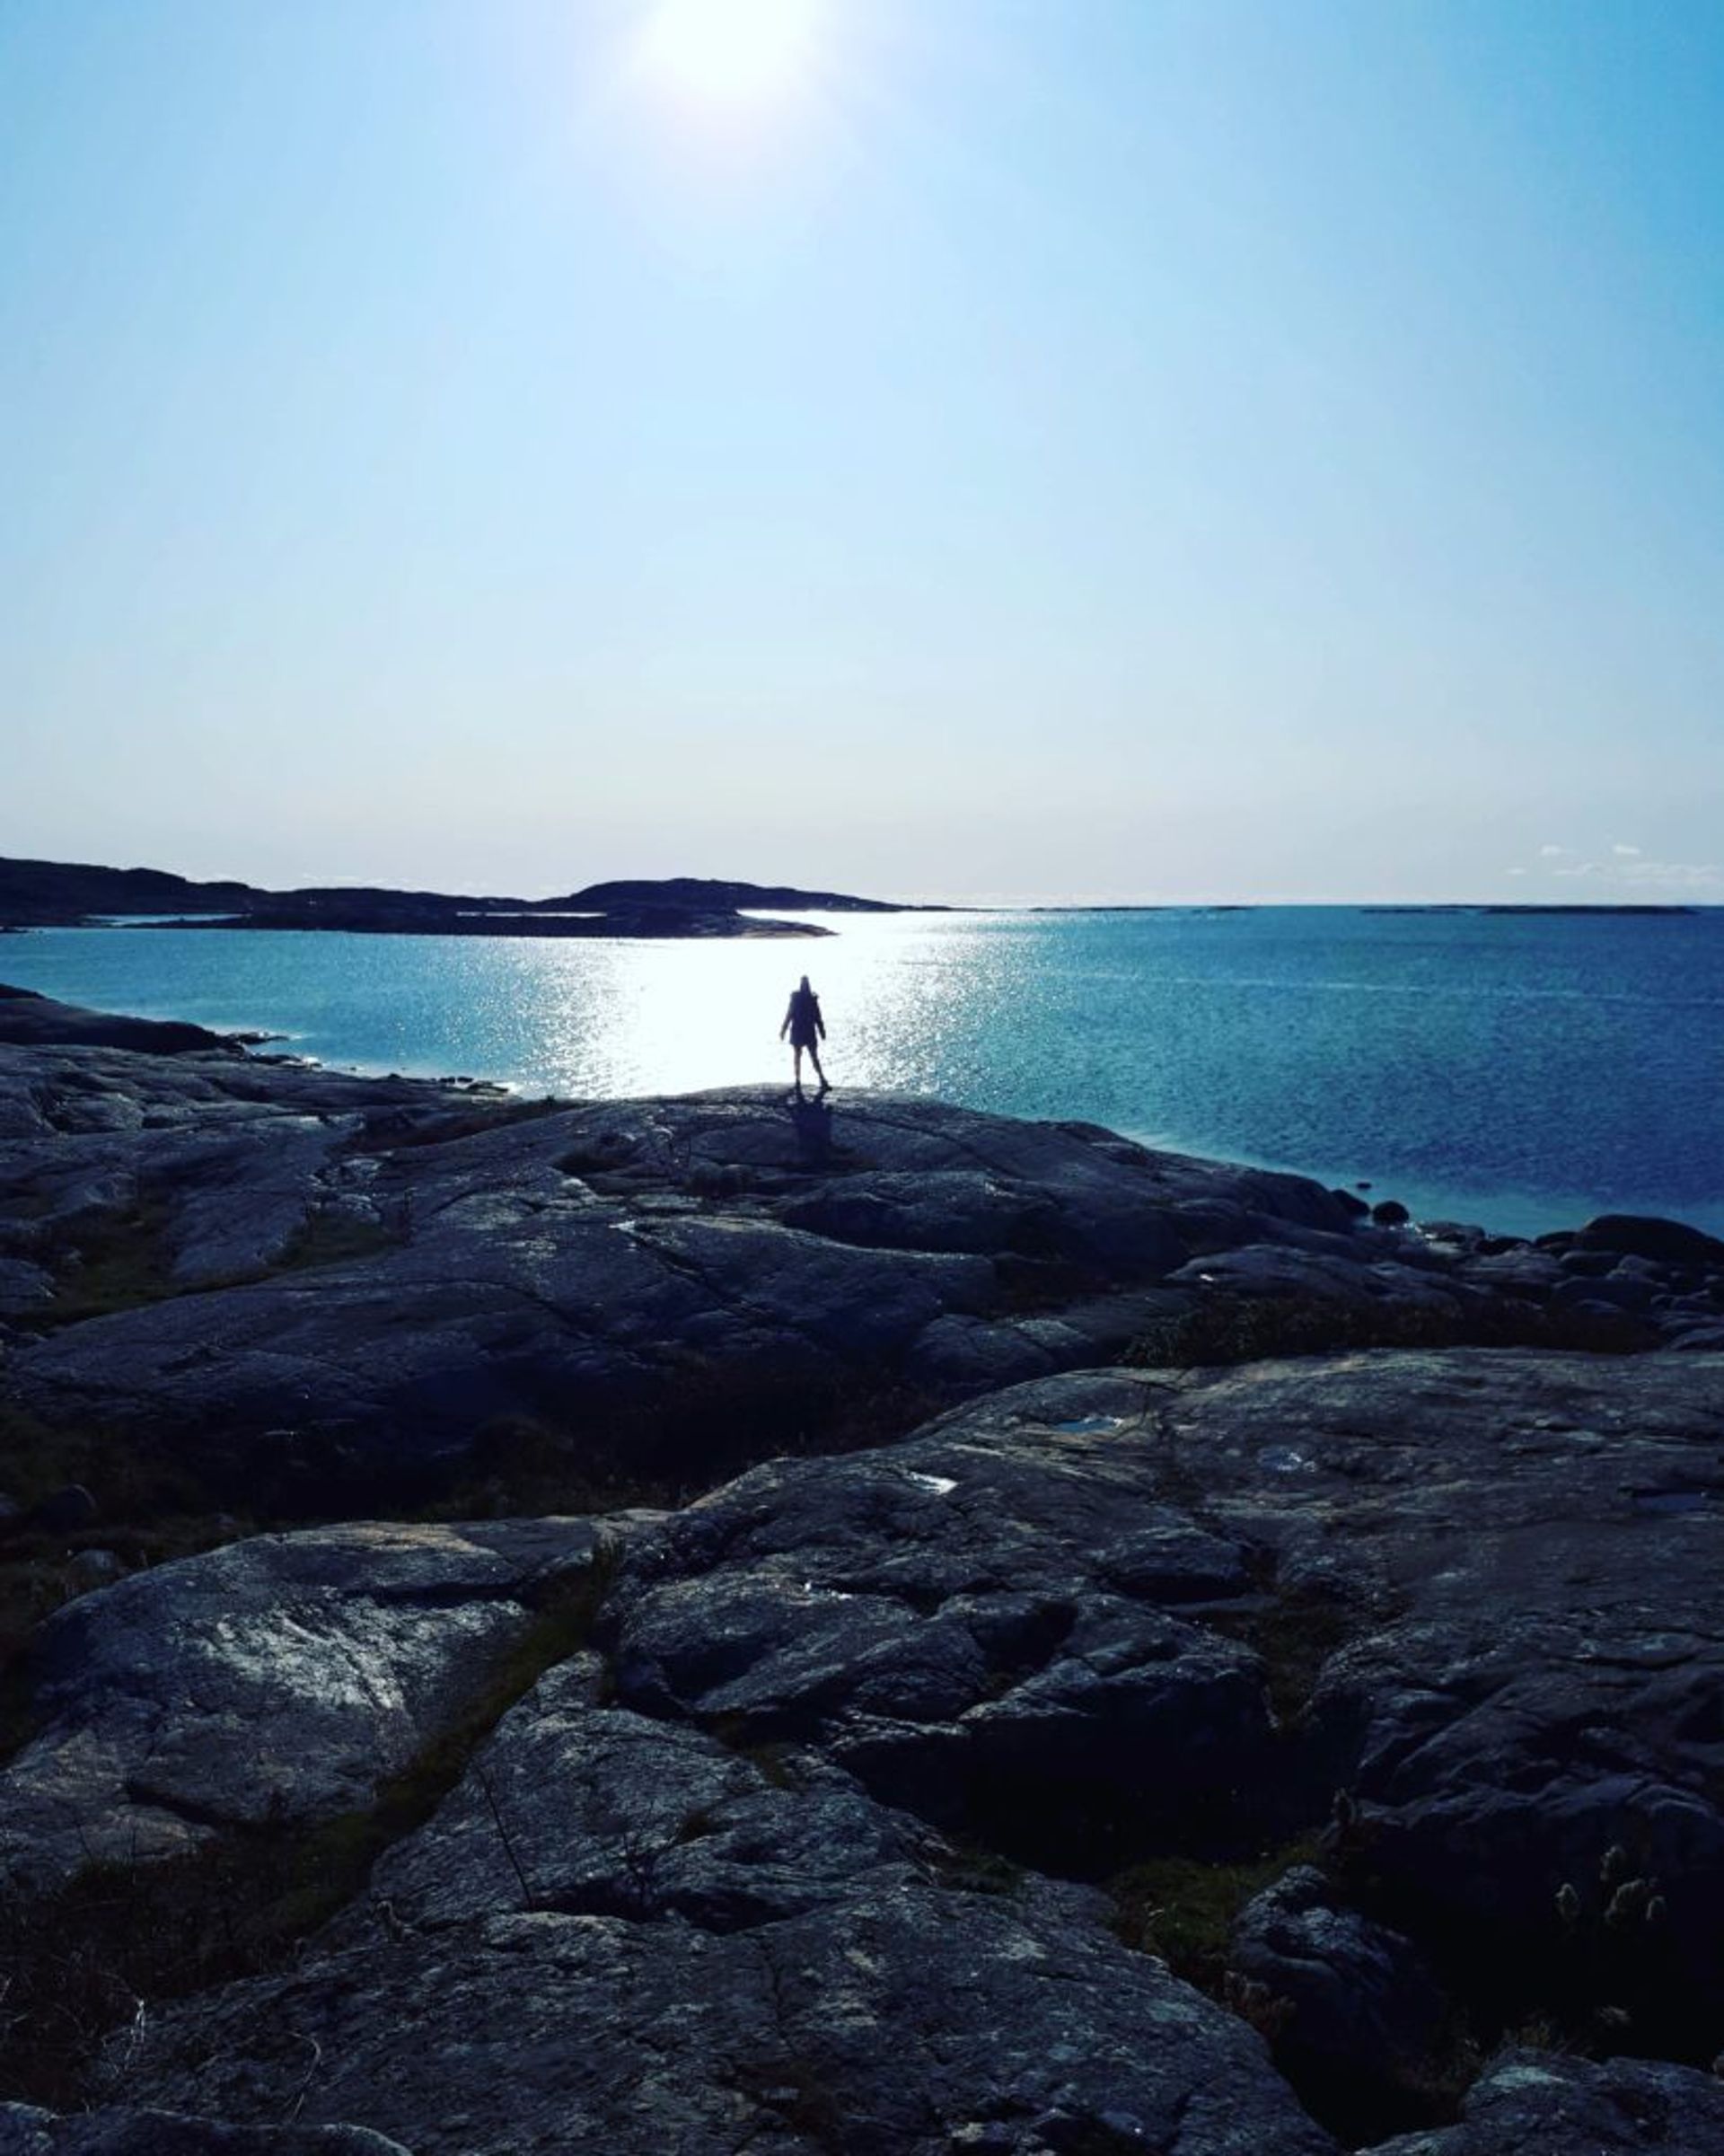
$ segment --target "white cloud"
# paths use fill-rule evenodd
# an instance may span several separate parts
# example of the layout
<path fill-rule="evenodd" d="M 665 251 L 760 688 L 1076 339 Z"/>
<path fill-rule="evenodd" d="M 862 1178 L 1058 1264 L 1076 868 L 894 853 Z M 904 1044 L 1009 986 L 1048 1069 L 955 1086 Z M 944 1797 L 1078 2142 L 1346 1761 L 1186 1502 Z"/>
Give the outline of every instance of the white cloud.
<path fill-rule="evenodd" d="M 1600 882 L 1617 890 L 1691 895 L 1694 897 L 1724 896 L 1724 867 L 1717 864 L 1675 863 L 1647 859 L 1638 854 L 1638 849 L 1613 848 L 1613 859 L 1587 861 L 1555 868 L 1553 873 L 1559 876 Z"/>
<path fill-rule="evenodd" d="M 1555 844 L 1546 844 L 1539 848 L 1541 858 L 1553 859 L 1568 854 L 1572 849 Z"/>

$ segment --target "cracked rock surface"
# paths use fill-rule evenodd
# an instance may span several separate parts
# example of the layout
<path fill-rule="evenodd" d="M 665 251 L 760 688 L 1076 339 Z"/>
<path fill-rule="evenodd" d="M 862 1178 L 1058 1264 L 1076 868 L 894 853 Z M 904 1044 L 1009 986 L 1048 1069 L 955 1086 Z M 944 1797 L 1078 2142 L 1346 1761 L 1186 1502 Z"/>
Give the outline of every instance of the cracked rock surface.
<path fill-rule="evenodd" d="M 1117 1352 L 1157 1306 L 1145 1292 L 1215 1239 L 1316 1236 L 1365 1258 L 1377 1231 L 1352 1231 L 1337 1199 L 1306 1180 L 1155 1154 L 1088 1126 L 1021 1123 L 927 1102 L 860 1094 L 823 1108 L 763 1089 L 582 1108 L 207 1054 L 151 1055 L 100 1048 L 0 1043 L 0 1297 L 17 1324 L 3 1379 L 14 1400 L 50 1423 L 86 1422 L 195 1455 L 208 1472 L 295 1458 L 321 1489 L 338 1474 L 390 1479 L 467 1452 L 488 1424 L 527 1415 L 574 1429 L 606 1415 L 688 1403 L 698 1372 L 721 1368 L 726 1388 L 905 1375 L 946 1397 Z"/>
<path fill-rule="evenodd" d="M 44 1625 L 34 1658 L 36 1733 L 0 1776 L 0 1874 L 37 1888 L 66 1879 L 90 1861 L 132 1862 L 184 1854 L 223 1827 L 305 1822 L 359 1808 L 418 1756 L 532 1621 L 535 1604 L 590 1563 L 598 1536 L 586 1521 L 503 1521 L 460 1527 L 365 1524 L 257 1538 L 145 1572 L 72 1603 Z"/>
<path fill-rule="evenodd" d="M 422 2155 L 546 2147 L 933 2151 L 1316 2151 L 1331 2146 L 1275 2067 L 1316 2095 L 1362 2028 L 1385 2085 L 1450 2007 L 1526 2015 L 1544 2002 L 1650 2018 L 1688 1998 L 1698 2037 L 1724 2015 L 1714 1944 L 1724 1918 L 1715 1707 L 1724 1660 L 1717 1539 L 1724 1518 L 1724 1363 L 1706 1355 L 1618 1360 L 1458 1351 L 1365 1355 L 1201 1373 L 1075 1372 L 963 1406 L 902 1443 L 840 1458 L 768 1462 L 681 1512 L 632 1522 L 591 1639 L 506 1715 L 427 1824 L 383 1857 L 366 1890 L 292 1967 L 166 2008 L 129 2055 L 128 2099 L 246 2123 L 275 2119 L 318 2047 L 302 2118 L 367 2125 Z M 1276 2046 L 1116 1936 L 1100 1880 L 1118 1863 L 1161 1851 L 1255 1852 L 1321 1822 L 1337 1784 L 1349 1802 L 1323 1838 L 1322 1871 L 1290 1872 L 1241 1919 L 1235 1966 L 1259 1985 Z M 1631 2101 L 1675 2124 L 1649 2147 L 1695 2148 L 1713 2086 L 1677 2065 L 1560 2063 L 1482 2082 L 1462 2123 L 1404 2141 L 1405 2156 L 1563 2147 L 1561 2123 Z M 88 1639 L 127 1588 L 131 1631 L 196 1605 L 171 1578 L 244 1557 L 245 1545 L 86 1598 Z M 1598 1899 L 1607 1850 L 1658 1883 L 1666 1907 L 1623 1949 Z M 324 1530 L 277 1543 L 303 1546 L 287 1576 L 312 1568 Z M 99 1658 L 84 1712 L 100 1719 Z"/>
<path fill-rule="evenodd" d="M 339 1523 L 241 1542 L 84 1593 L 36 1636 L 32 1730 L 0 1775 L 0 1864 L 16 1894 L 54 1889 L 93 1856 L 140 1862 L 356 1816 L 394 1835 L 332 1921 L 242 1978 L 157 2000 L 111 2039 L 79 2113 L 0 2107 L 0 2156 L 507 2155 L 536 2150 L 884 2156 L 1315 2156 L 1380 2143 L 1378 2156 L 1545 2156 L 1724 2148 L 1719 2084 L 1690 2069 L 1724 2046 L 1724 1355 L 1711 1351 L 1724 1253 L 1674 1224 L 1609 1219 L 1533 1246 L 1471 1229 L 1359 1226 L 1316 1184 L 1150 1153 L 1085 1125 L 1029 1125 L 883 1096 L 799 1108 L 759 1090 L 581 1107 L 260 1063 L 197 1043 L 91 1043 L 64 1026 L 0 1054 L 0 1404 L 8 1412 L 165 1448 L 249 1489 L 291 1458 L 313 1492 L 395 1487 L 522 1415 L 596 1443 L 652 1401 L 715 1428 L 714 1374 L 758 1464 L 677 1511 L 439 1525 Z M 1095 1368 L 1155 1314 L 1282 1296 L 1438 1317 L 1517 1307 L 1611 1314 L 1686 1351 L 1615 1357 L 1480 1348 L 1382 1351 L 1186 1370 Z M 778 1459 L 764 1405 L 786 1379 L 861 1389 L 885 1374 L 951 1408 L 897 1444 Z M 1493 2056 L 1458 2109 L 1432 2110 L 1435 2081 L 1540 2020 L 1602 2057 Z M 1150 1952 L 1188 1889 L 1223 1898 L 1210 1957 Z M 583 1613 L 509 1689 L 494 1679 L 568 1590 Z M 399 1816 L 382 1793 L 443 1744 L 447 1770 Z"/>
<path fill-rule="evenodd" d="M 957 1854 L 917 1822 L 877 1805 L 814 1753 L 752 1759 L 695 1732 L 590 1703 L 586 1671 L 556 1672 L 507 1716 L 436 1819 L 380 1867 L 368 1898 L 339 1922 L 311 1962 L 289 1976 L 242 1984 L 164 2017 L 130 2068 L 138 2090 L 217 2116 L 267 2116 L 304 2069 L 285 2031 L 310 2033 L 327 2063 L 305 2116 L 365 2119 L 427 2156 L 603 2146 L 621 2151 L 858 2150 L 924 2156 L 966 2148 L 1022 2152 L 1117 2145 L 1210 2156 L 1245 2148 L 1317 2156 L 1333 2145 L 1303 2114 L 1246 2027 L 1111 1936 L 1102 1896 L 1029 1875 L 966 1888 Z"/>

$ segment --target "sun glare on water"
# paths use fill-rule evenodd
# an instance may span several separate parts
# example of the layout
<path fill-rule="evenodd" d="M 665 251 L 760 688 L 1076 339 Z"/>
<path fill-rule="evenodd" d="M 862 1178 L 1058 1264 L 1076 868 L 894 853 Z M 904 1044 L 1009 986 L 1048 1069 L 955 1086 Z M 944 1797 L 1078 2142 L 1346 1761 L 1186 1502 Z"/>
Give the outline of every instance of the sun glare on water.
<path fill-rule="evenodd" d="M 642 56 L 650 73 L 683 100 L 716 108 L 752 108 L 791 94 L 812 64 L 827 0 L 656 0 L 645 26 Z"/>

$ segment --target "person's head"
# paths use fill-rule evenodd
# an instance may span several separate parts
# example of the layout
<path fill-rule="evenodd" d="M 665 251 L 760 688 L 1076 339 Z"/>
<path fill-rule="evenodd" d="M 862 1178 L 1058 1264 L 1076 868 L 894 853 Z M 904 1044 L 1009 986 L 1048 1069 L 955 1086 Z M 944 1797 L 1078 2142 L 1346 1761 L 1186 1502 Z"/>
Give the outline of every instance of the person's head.
<path fill-rule="evenodd" d="M 809 976 L 803 975 L 800 981 L 800 991 L 804 993 L 811 993 Z"/>

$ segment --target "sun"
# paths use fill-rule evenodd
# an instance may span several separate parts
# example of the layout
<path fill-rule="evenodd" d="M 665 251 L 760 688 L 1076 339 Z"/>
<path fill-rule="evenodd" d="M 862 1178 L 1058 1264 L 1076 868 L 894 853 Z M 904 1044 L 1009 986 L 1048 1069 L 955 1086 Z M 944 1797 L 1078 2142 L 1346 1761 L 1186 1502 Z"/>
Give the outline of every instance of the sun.
<path fill-rule="evenodd" d="M 809 67 L 827 0 L 655 0 L 644 31 L 643 56 L 649 71 L 689 101 L 718 107 L 745 107 L 769 102 L 789 92 Z"/>

